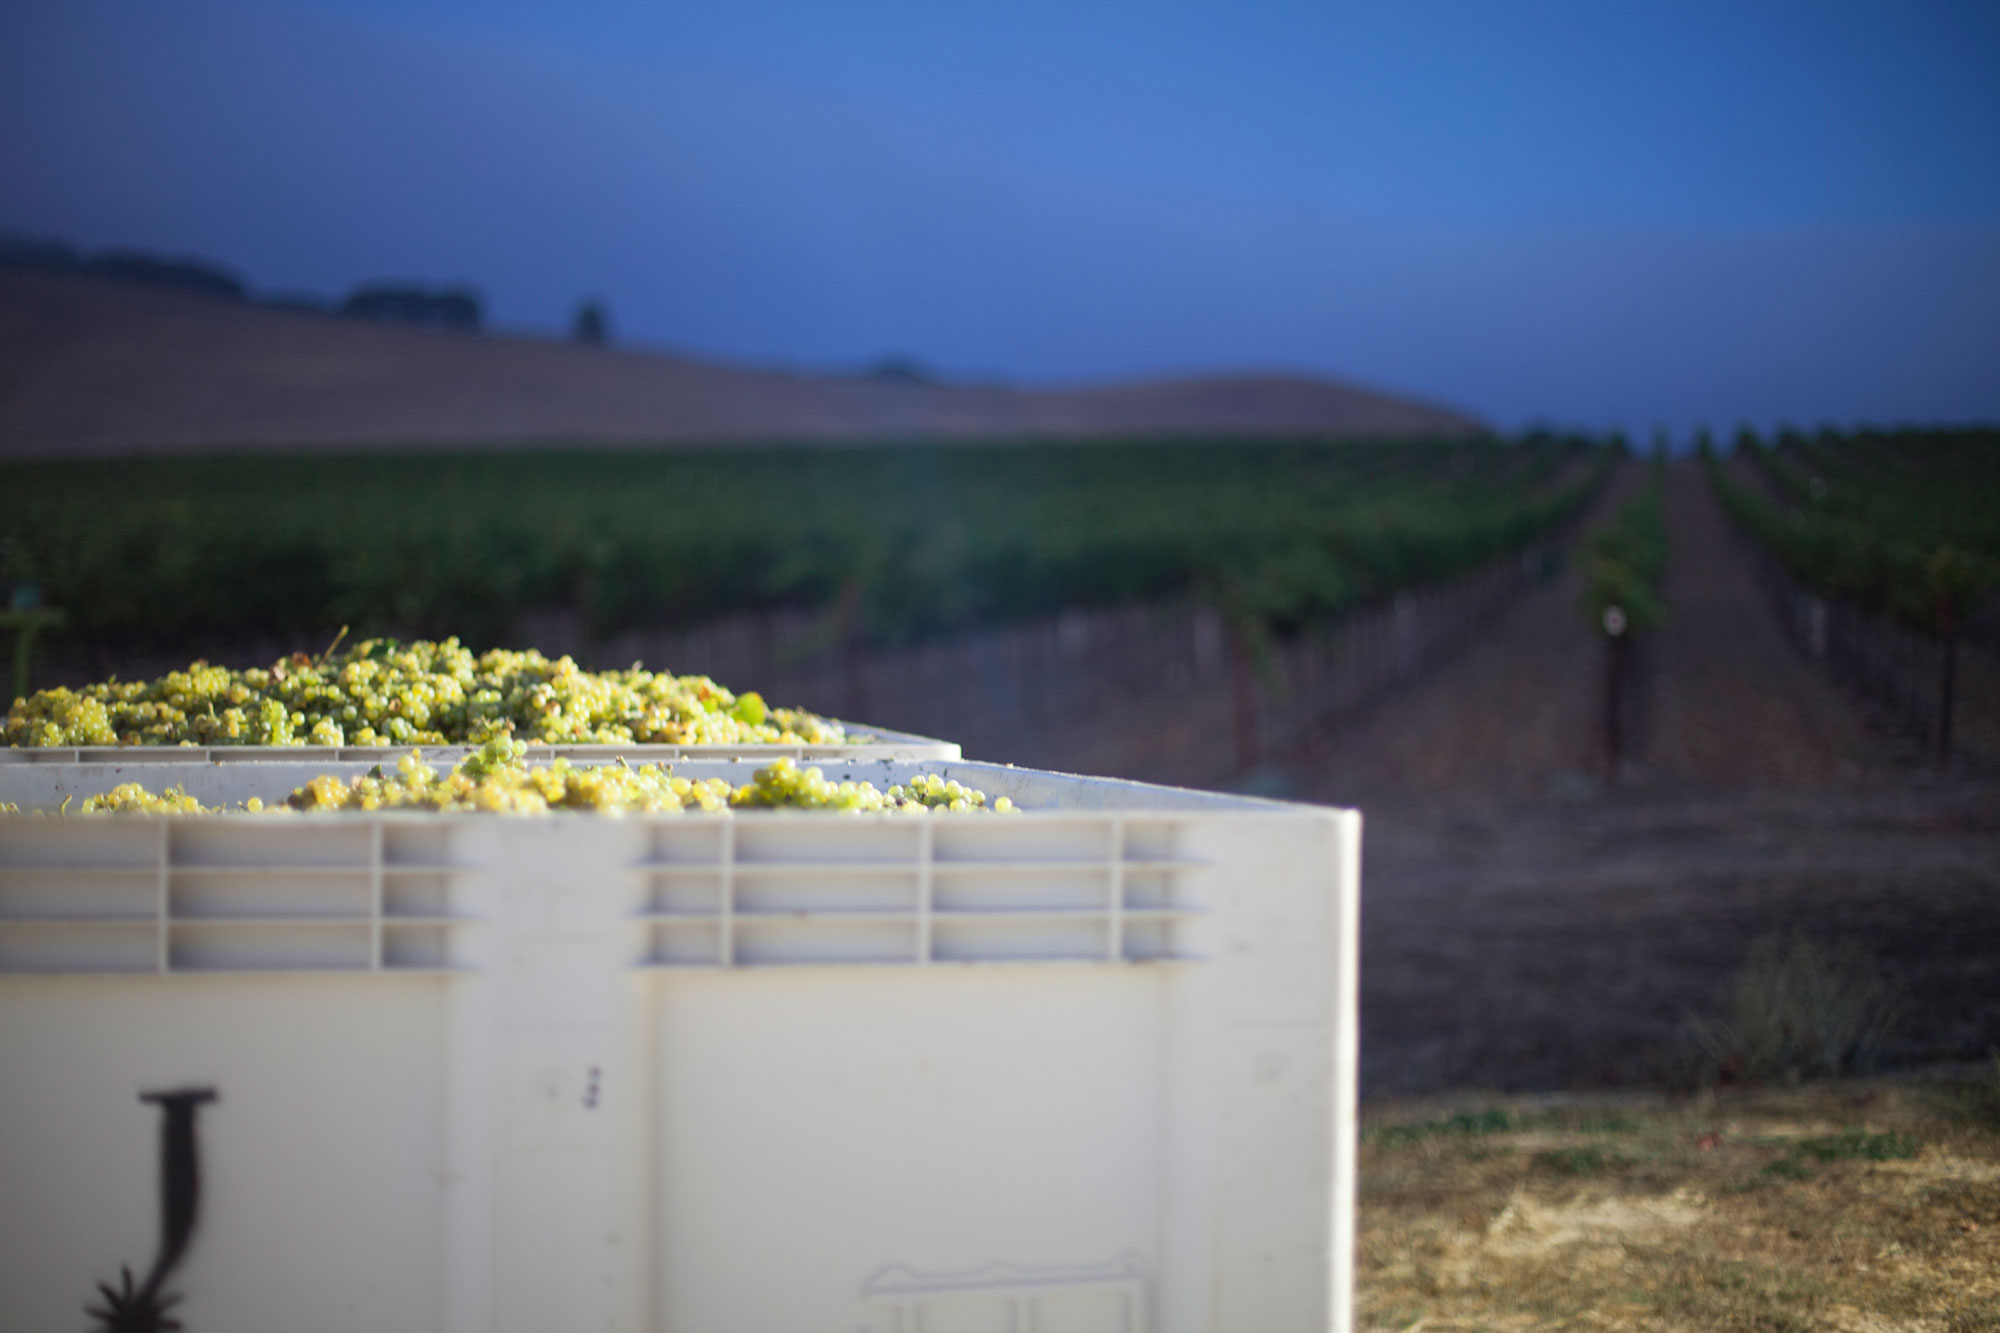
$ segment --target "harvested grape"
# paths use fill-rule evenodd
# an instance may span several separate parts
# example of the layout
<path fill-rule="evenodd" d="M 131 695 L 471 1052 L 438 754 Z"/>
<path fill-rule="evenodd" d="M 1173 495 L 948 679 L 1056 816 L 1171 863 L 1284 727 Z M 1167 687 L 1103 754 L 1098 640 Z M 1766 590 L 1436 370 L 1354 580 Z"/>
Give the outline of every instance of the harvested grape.
<path fill-rule="evenodd" d="M 153 745 L 361 746 L 479 744 L 501 735 L 547 744 L 839 744 L 848 740 L 842 726 L 800 709 L 771 708 L 755 693 L 736 694 L 707 677 L 650 672 L 640 667 L 589 673 L 566 655 L 552 660 L 535 651 L 493 650 L 477 656 L 453 638 L 439 642 L 374 639 L 314 659 L 301 652 L 265 668 L 236 671 L 201 662 L 148 682 L 103 682 L 76 689 L 56 688 L 16 700 L 5 719 L 5 742 L 14 747 Z"/>
<path fill-rule="evenodd" d="M 386 772 L 380 764 L 361 776 L 322 775 L 294 790 L 282 805 L 268 807 L 257 797 L 235 807 L 208 807 L 176 786 L 155 794 L 137 783 L 126 783 L 82 803 L 82 814 L 207 814 L 414 810 L 539 815 L 559 811 L 588 811 L 602 814 L 700 812 L 719 813 L 752 808 L 924 814 L 935 813 L 1013 812 L 1013 803 L 934 775 L 922 775 L 884 791 L 867 782 L 831 781 L 818 768 L 800 768 L 789 758 L 780 758 L 739 788 L 720 778 L 695 779 L 674 775 L 668 766 L 614 764 L 575 766 L 566 759 L 531 766 L 526 743 L 497 736 L 442 774 L 413 751 Z"/>
<path fill-rule="evenodd" d="M 758 771 L 752 782 L 736 790 L 730 804 L 740 807 L 804 808 L 852 811 L 931 811 L 962 812 L 986 809 L 985 793 L 930 775 L 920 775 L 907 784 L 897 784 L 884 793 L 868 782 L 830 782 L 817 767 L 801 769 L 787 756 Z M 991 807 L 996 814 L 1013 811 L 1013 802 L 1002 796 Z"/>
<path fill-rule="evenodd" d="M 316 778 L 292 793 L 286 807 L 302 811 L 412 809 L 513 814 L 544 814 L 558 810 L 584 810 L 607 814 L 726 810 L 732 791 L 726 780 L 677 778 L 663 765 L 630 766 L 619 764 L 578 768 L 564 758 L 538 767 L 524 763 L 525 743 L 495 738 L 442 776 L 416 753 L 400 758 L 392 775 L 378 769 L 347 781 L 331 774 Z"/>
<path fill-rule="evenodd" d="M 170 787 L 156 794 L 137 783 L 125 783 L 113 788 L 110 792 L 87 798 L 80 807 L 83 814 L 155 813 L 186 814 L 220 813 L 222 808 L 206 806 L 179 787 Z M 257 800 L 254 808 L 262 810 L 262 802 Z"/>

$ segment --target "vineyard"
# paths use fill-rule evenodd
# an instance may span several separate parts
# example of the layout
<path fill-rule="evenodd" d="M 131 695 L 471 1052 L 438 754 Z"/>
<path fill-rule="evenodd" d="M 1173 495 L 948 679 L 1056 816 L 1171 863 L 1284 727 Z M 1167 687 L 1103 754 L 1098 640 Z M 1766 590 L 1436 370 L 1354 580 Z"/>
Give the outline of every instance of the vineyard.
<path fill-rule="evenodd" d="M 0 464 L 2 582 L 38 584 L 45 602 L 66 609 L 72 638 L 197 648 L 236 636 L 352 627 L 354 634 L 504 639 L 525 614 L 554 607 L 581 615 L 595 638 L 638 627 L 684 626 L 764 610 L 812 610 L 828 641 L 896 642 L 1073 608 L 1191 597 L 1219 609 L 1232 624 L 1284 632 L 1327 622 L 1399 591 L 1465 574 L 1577 513 L 1602 479 L 1611 454 L 1578 437 L 1424 443 L 1143 442 L 1047 445 L 714 448 L 650 452 L 275 456 Z"/>
<path fill-rule="evenodd" d="M 1930 633 L 1949 634 L 1980 599 L 2000 583 L 2000 431 L 1984 430 L 1802 435 L 1786 432 L 1771 446 L 1748 434 L 1738 438 L 1738 454 L 1752 461 L 1768 486 L 1763 493 L 1710 466 L 1720 497 L 1733 516 L 1805 583 Z"/>
<path fill-rule="evenodd" d="M 1897 711 L 1932 741 L 1940 764 L 1952 757 L 1960 639 L 1989 615 L 2000 572 L 2000 431 L 1970 430 L 1804 435 L 1786 431 L 1768 445 L 1747 432 L 1736 441 L 1741 467 L 1733 469 L 1708 448 L 1702 452 L 1710 481 L 1726 510 L 1763 553 L 1780 609 L 1810 657 L 1823 659 Z"/>

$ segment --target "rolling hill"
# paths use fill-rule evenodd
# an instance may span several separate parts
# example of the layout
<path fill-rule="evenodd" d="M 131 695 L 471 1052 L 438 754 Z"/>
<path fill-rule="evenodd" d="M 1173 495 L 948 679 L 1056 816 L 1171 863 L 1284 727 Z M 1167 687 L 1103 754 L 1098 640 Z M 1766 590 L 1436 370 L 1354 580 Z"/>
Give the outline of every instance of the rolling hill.
<path fill-rule="evenodd" d="M 1277 375 L 1173 379 L 1060 389 L 945 384 L 754 369 L 641 350 L 391 326 L 71 274 L 0 270 L 0 457 L 79 456 L 208 450 L 579 443 L 639 445 L 734 441 L 1123 436 L 1164 433 L 1369 437 L 1465 435 L 1485 429 L 1479 421 L 1443 408 L 1329 380 Z"/>

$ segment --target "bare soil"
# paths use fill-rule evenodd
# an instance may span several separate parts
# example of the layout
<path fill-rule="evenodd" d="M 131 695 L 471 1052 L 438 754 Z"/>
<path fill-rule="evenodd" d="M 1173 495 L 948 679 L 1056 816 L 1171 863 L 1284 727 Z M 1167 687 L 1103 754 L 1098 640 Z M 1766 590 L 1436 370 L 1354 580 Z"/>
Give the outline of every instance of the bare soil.
<path fill-rule="evenodd" d="M 1903 995 L 1902 1015 L 1883 1054 L 1892 1064 L 1974 1055 L 2000 1047 L 2000 793 L 1989 787 L 1912 785 L 1905 789 L 1693 795 L 1619 792 L 1482 809 L 1388 805 L 1366 807 L 1362 948 L 1362 1086 L 1365 1097 L 1411 1095 L 1467 1087 L 1520 1090 L 1659 1084 L 1686 1069 L 1688 1018 L 1716 1013 L 1756 943 L 1801 934 L 1825 947 L 1858 946 Z"/>
<path fill-rule="evenodd" d="M 1919 743 L 1890 727 L 1872 728 L 1864 704 L 1814 668 L 1783 634 L 1723 516 L 1692 463 L 1673 466 L 1668 483 L 1668 621 L 1645 651 L 1643 730 L 1636 760 L 1613 773 L 1604 756 L 1602 641 L 1584 618 L 1574 573 L 1529 593 L 1455 660 L 1286 759 L 1281 773 L 1293 794 L 1362 808 L 1366 816 L 1362 956 L 1363 1096 L 1374 1099 L 1472 1087 L 1521 1090 L 1656 1084 L 1685 1067 L 1688 1018 L 1715 1012 L 1756 943 L 1800 934 L 1823 945 L 1859 947 L 1903 995 L 1903 1017 L 1885 1054 L 1893 1062 L 1976 1056 L 2000 1046 L 2000 783 L 1980 769 L 1939 776 Z"/>
<path fill-rule="evenodd" d="M 1664 591 L 1672 616 L 1660 633 L 1656 728 L 1650 740 L 1649 761 L 1662 779 L 1706 787 L 1813 787 L 1922 762 L 1919 752 L 1863 725 L 1863 713 L 1848 691 L 1811 667 L 1785 635 L 1727 519 L 1697 467 L 1686 464 L 1669 470 L 1667 501 L 1671 551 Z"/>

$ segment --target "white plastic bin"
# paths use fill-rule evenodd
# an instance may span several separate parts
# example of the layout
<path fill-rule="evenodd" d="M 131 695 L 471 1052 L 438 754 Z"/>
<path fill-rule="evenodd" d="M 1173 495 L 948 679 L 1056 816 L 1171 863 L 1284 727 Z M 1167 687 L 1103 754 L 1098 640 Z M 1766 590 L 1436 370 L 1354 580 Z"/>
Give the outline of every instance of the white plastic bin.
<path fill-rule="evenodd" d="M 193 1108 L 201 1196 L 190 1249 L 167 1283 L 189 1333 L 625 1330 L 870 1333 L 1346 1330 L 1350 1316 L 1359 816 L 1346 812 L 962 762 L 853 764 L 827 771 L 882 782 L 938 771 L 1023 805 L 1018 816 L 855 816 L 794 812 L 629 817 L 426 815 L 0 818 L 0 1328 L 73 1328 L 122 1263 L 143 1279 L 158 1244 L 165 1110 L 142 1094 L 212 1089 L 216 1101 Z M 165 773 L 207 799 L 278 796 L 324 764 L 35 765 L 0 768 L 0 798 L 31 809 Z M 681 773 L 745 775 L 736 765 L 683 764 Z"/>

